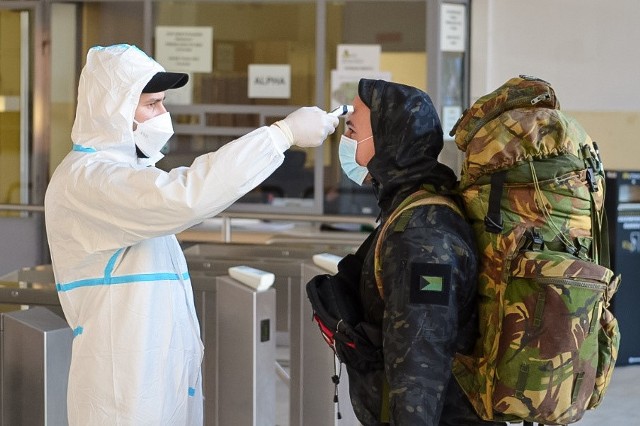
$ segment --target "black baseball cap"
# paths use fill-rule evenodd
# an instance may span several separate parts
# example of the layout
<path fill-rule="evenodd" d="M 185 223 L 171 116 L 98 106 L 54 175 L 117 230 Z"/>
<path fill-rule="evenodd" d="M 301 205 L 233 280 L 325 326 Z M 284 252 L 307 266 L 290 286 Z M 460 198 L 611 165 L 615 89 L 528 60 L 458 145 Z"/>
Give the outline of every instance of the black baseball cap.
<path fill-rule="evenodd" d="M 173 89 L 183 87 L 188 82 L 189 76 L 185 73 L 163 72 L 157 72 L 151 79 L 143 89 L 141 93 L 156 93 L 165 91 L 169 89 Z"/>

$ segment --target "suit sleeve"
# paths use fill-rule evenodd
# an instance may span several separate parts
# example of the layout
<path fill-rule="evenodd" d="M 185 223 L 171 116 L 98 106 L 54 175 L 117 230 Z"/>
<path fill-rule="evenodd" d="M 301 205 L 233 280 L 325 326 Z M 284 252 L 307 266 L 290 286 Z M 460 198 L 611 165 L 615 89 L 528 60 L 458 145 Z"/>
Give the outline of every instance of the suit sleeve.
<path fill-rule="evenodd" d="M 86 231 L 98 236 L 103 249 L 127 246 L 149 238 L 177 233 L 219 213 L 258 185 L 282 164 L 286 147 L 281 130 L 272 127 L 263 127 L 225 145 L 216 151 L 199 156 L 189 167 L 179 167 L 168 172 L 152 167 L 142 169 L 124 166 L 117 163 L 93 163 L 67 181 L 64 198 L 77 226 L 87 226 Z"/>

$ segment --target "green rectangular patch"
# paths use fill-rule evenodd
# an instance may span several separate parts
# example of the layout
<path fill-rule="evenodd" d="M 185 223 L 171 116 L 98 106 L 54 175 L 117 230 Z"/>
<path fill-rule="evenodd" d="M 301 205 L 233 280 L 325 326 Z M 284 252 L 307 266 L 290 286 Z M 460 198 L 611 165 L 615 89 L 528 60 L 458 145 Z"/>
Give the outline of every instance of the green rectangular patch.
<path fill-rule="evenodd" d="M 410 265 L 411 271 L 410 303 L 429 304 L 435 304 L 448 306 L 449 302 L 449 297 L 451 277 L 451 265 L 447 264 L 423 263 L 414 263 Z"/>
<path fill-rule="evenodd" d="M 443 277 L 439 276 L 421 276 L 422 281 L 421 286 L 421 291 L 434 292 L 439 292 L 443 291 Z"/>

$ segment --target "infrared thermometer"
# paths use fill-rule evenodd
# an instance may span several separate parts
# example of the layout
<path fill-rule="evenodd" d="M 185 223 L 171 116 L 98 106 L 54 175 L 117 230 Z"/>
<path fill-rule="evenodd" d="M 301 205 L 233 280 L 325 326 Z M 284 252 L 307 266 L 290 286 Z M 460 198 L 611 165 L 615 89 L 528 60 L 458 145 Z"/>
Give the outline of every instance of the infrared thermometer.
<path fill-rule="evenodd" d="M 354 107 L 351 105 L 341 105 L 327 114 L 338 117 L 341 117 L 345 115 L 354 111 Z"/>

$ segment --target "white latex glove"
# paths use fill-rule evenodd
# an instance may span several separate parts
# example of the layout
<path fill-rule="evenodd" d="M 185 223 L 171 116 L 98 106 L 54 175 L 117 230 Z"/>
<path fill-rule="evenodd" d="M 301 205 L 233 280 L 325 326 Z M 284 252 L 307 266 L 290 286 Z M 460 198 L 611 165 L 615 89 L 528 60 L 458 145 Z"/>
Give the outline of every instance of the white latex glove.
<path fill-rule="evenodd" d="M 303 107 L 288 115 L 286 118 L 275 123 L 283 132 L 287 137 L 292 145 L 296 145 L 300 147 L 318 147 L 328 136 L 334 132 L 339 122 L 338 118 L 329 114 L 317 107 Z"/>

